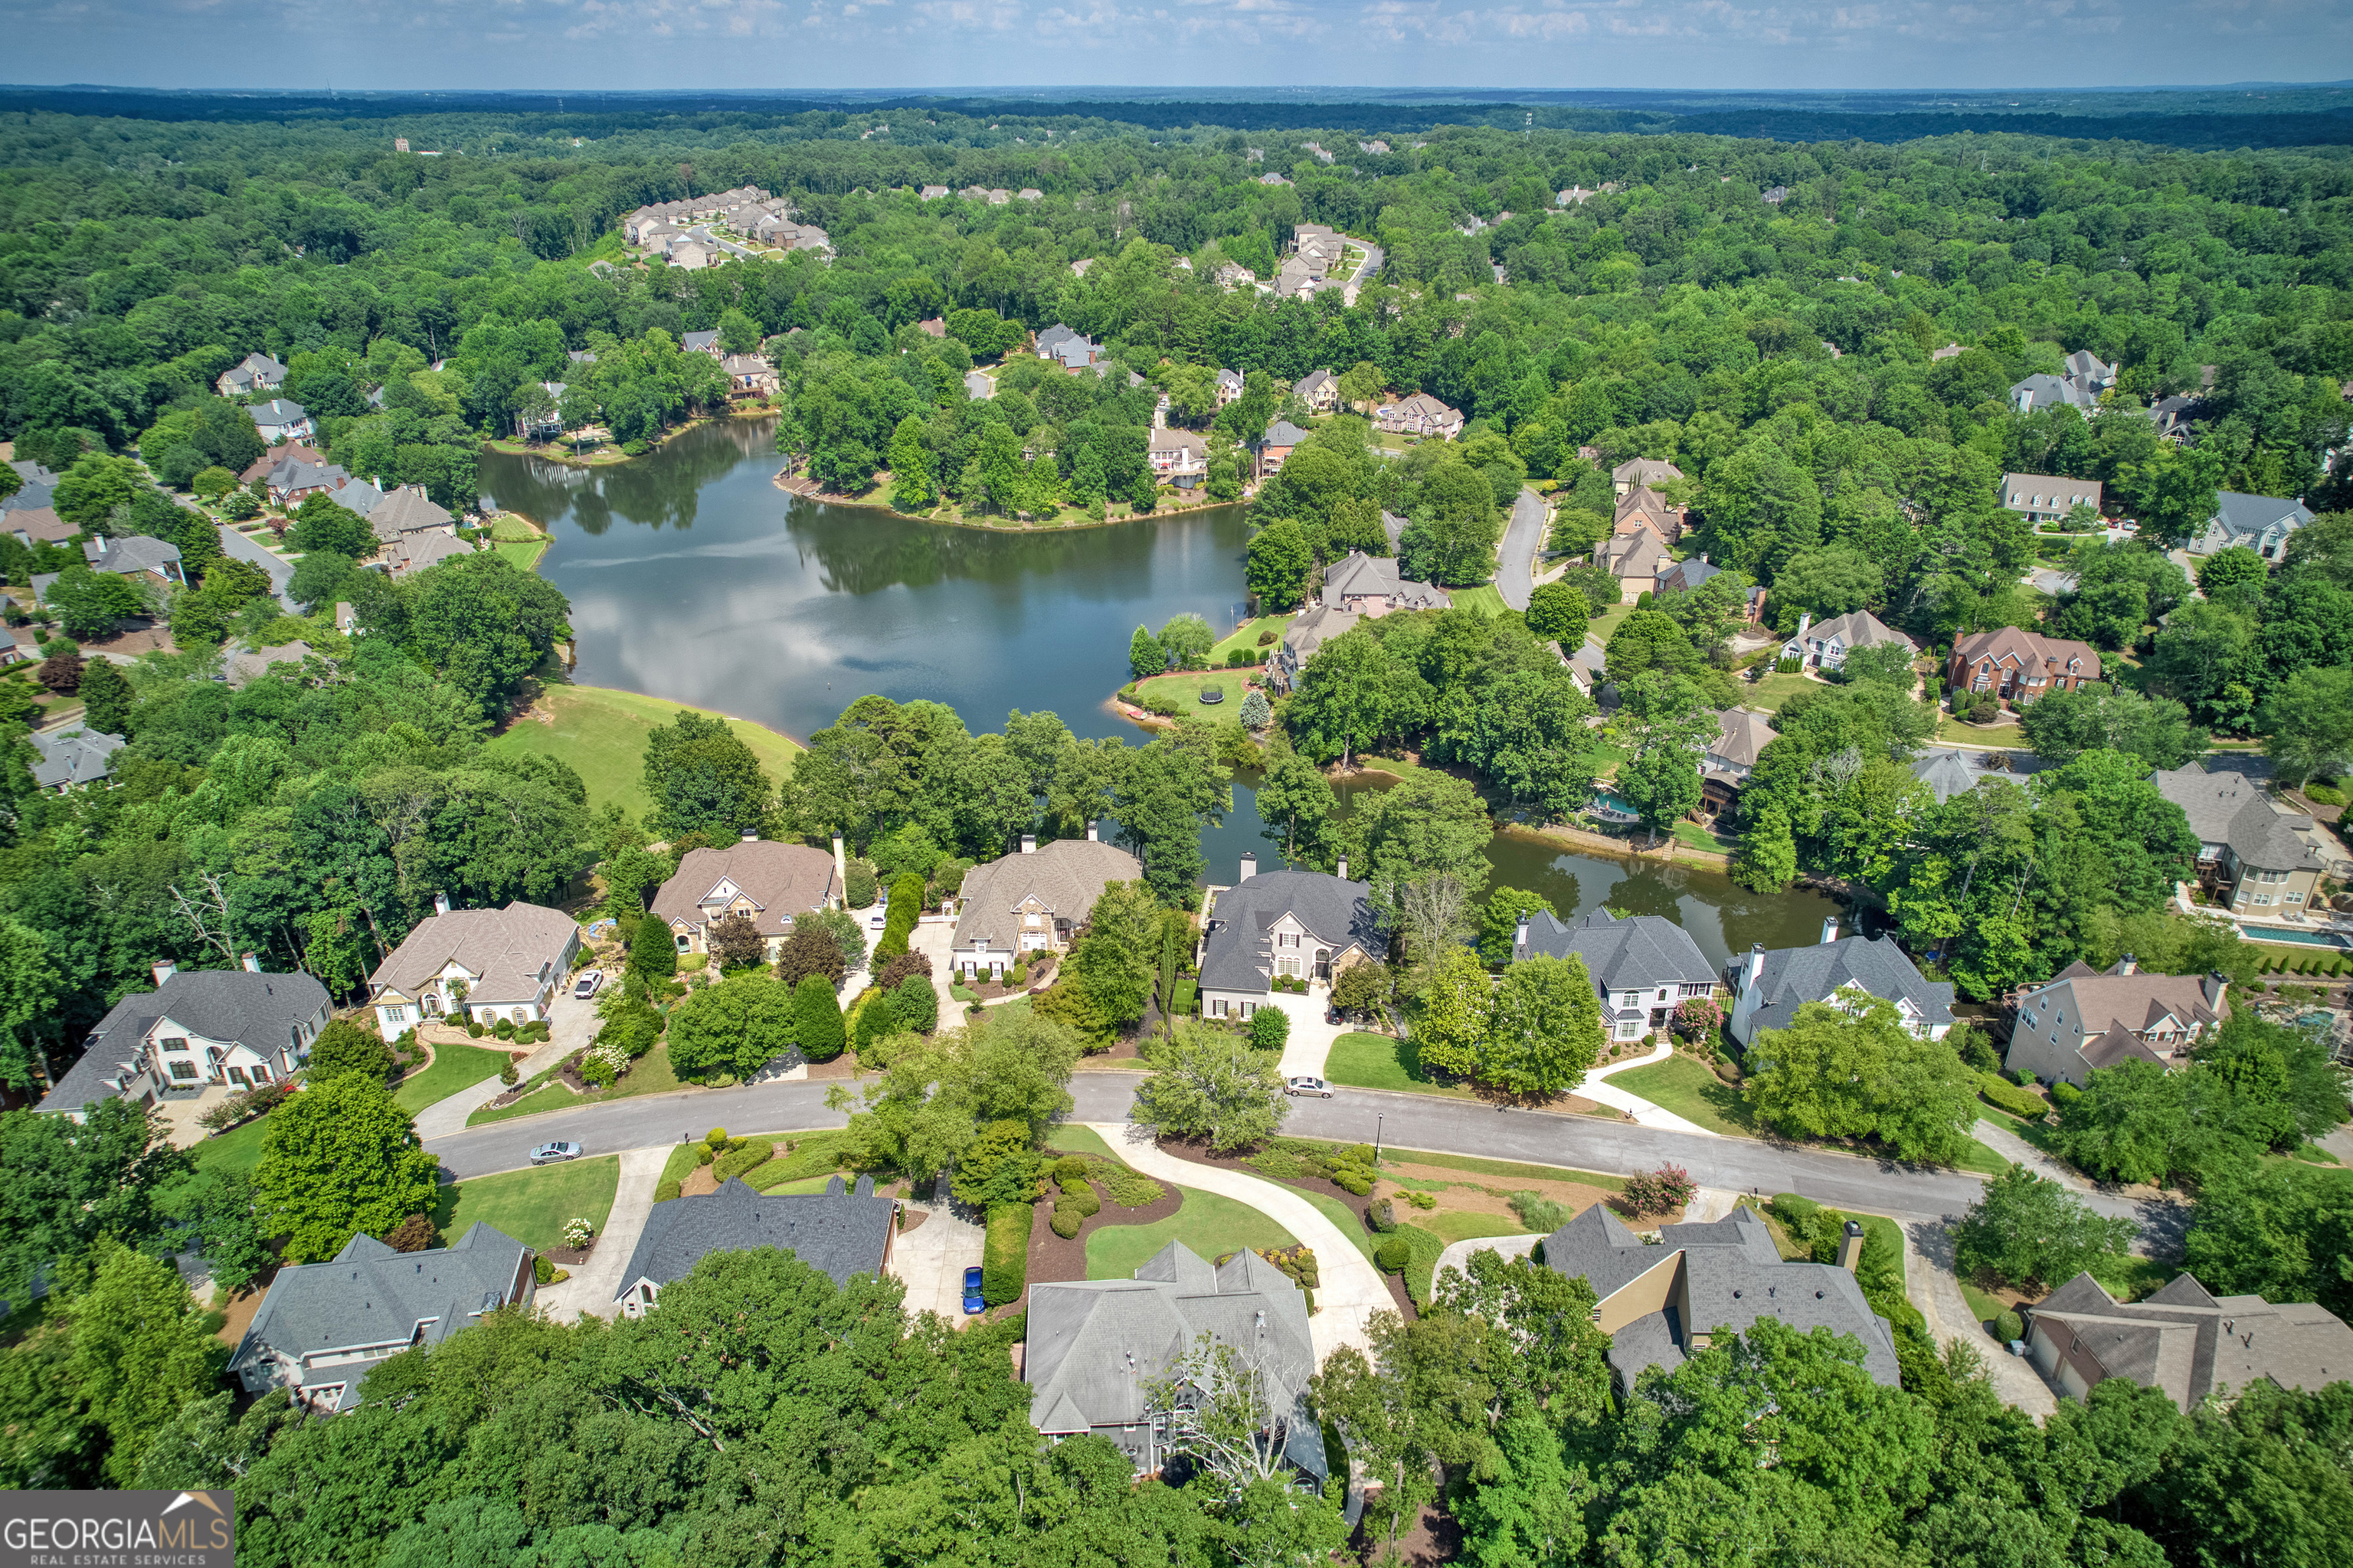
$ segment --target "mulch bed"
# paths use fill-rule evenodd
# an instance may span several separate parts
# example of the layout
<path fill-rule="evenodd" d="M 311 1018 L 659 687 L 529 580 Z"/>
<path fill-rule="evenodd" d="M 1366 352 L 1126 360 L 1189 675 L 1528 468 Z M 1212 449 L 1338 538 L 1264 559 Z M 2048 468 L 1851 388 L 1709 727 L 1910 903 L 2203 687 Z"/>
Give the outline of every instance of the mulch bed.
<path fill-rule="evenodd" d="M 1010 986 L 992 980 L 976 983 L 966 979 L 958 979 L 954 982 L 979 997 L 984 1001 L 991 1001 L 1041 991 L 1050 983 L 1056 955 L 1049 953 L 1037 955 L 1028 961 L 1029 983 L 1024 986 Z"/>
<path fill-rule="evenodd" d="M 1182 1192 L 1164 1182 L 1162 1198 L 1141 1208 L 1123 1208 L 1105 1198 L 1102 1211 L 1083 1222 L 1078 1234 L 1068 1240 L 1056 1234 L 1050 1227 L 1051 1202 L 1041 1202 L 1036 1206 L 1028 1254 L 1028 1286 L 1087 1279 L 1086 1240 L 1104 1224 L 1147 1225 L 1176 1214 L 1181 1206 Z M 999 1311 L 1007 1313 L 1026 1311 L 1029 1288 L 1026 1287 L 1020 1298 Z"/>
<path fill-rule="evenodd" d="M 558 1267 L 567 1269 L 576 1268 L 587 1260 L 595 1245 L 592 1241 L 590 1247 L 577 1248 L 560 1246 L 543 1250 L 543 1255 Z"/>
<path fill-rule="evenodd" d="M 1327 1196 L 1345 1205 L 1368 1236 L 1373 1233 L 1364 1218 L 1375 1199 L 1371 1196 L 1358 1197 L 1326 1177 L 1273 1178 L 1250 1165 L 1248 1157 L 1215 1153 L 1200 1143 L 1163 1140 L 1158 1147 L 1173 1157 L 1240 1173 L 1280 1186 Z M 1385 1274 L 1380 1275 L 1401 1317 L 1410 1321 L 1417 1315 L 1402 1275 Z"/>
<path fill-rule="evenodd" d="M 1430 1568 L 1456 1560 L 1461 1552 L 1463 1538 L 1459 1524 L 1440 1505 L 1426 1504 L 1413 1527 L 1400 1531 L 1396 1543 L 1398 1562 L 1412 1568 Z M 1368 1525 L 1360 1524 L 1349 1542 L 1349 1551 L 1367 1564 L 1385 1554 L 1388 1544 L 1385 1534 L 1371 1535 Z"/>

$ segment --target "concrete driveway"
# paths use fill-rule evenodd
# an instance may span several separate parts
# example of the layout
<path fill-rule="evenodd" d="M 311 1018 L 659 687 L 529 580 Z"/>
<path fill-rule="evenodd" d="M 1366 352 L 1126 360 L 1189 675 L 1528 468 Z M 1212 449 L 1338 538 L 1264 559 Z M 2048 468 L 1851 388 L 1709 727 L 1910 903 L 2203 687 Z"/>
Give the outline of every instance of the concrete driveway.
<path fill-rule="evenodd" d="M 588 1258 L 571 1271 L 571 1278 L 538 1291 L 537 1305 L 558 1322 L 570 1323 L 588 1315 L 611 1319 L 618 1313 L 613 1298 L 623 1284 L 622 1275 L 637 1245 L 653 1205 L 653 1195 L 672 1147 L 665 1145 L 623 1152 L 614 1205 Z"/>
<path fill-rule="evenodd" d="M 1524 489 L 1515 499 L 1507 529 L 1500 545 L 1494 587 L 1508 608 L 1524 612 L 1530 603 L 1534 583 L 1534 563 L 1546 532 L 1546 508 L 1545 501 L 1532 491 Z"/>
<path fill-rule="evenodd" d="M 939 1199 L 924 1205 L 909 1202 L 908 1208 L 928 1214 L 921 1225 L 896 1236 L 888 1272 L 905 1286 L 904 1306 L 910 1313 L 930 1311 L 960 1327 L 966 1320 L 962 1309 L 962 1278 L 965 1268 L 983 1263 L 985 1227 L 948 1200 Z"/>
<path fill-rule="evenodd" d="M 517 1063 L 518 1084 L 558 1064 L 572 1053 L 584 1049 L 593 1041 L 599 1026 L 593 1001 L 575 1001 L 567 991 L 559 994 L 550 1007 L 551 1039 Z M 438 1138 L 463 1130 L 469 1117 L 500 1094 L 505 1086 L 497 1075 L 491 1075 L 424 1109 L 415 1119 L 420 1139 Z"/>
<path fill-rule="evenodd" d="M 1351 1032 L 1350 1026 L 1328 1023 L 1329 989 L 1318 986 L 1307 995 L 1272 992 L 1268 1001 L 1289 1016 L 1290 1025 L 1280 1069 L 1284 1078 L 1305 1075 L 1323 1077 L 1331 1046 L 1341 1034 Z"/>

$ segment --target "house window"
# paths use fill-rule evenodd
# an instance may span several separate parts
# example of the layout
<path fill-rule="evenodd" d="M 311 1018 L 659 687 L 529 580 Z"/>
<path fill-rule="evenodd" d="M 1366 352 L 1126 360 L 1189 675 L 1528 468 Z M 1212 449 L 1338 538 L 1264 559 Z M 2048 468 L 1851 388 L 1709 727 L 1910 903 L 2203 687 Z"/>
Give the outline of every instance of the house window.
<path fill-rule="evenodd" d="M 676 946 L 678 950 L 682 953 L 691 950 L 691 939 L 688 935 L 681 934 L 676 937 Z"/>
<path fill-rule="evenodd" d="M 2301 904 L 2304 900 L 2304 894 L 2299 891 L 2290 891 L 2284 895 L 2283 902 L 2288 904 Z"/>
<path fill-rule="evenodd" d="M 174 1061 L 169 1064 L 171 1075 L 175 1080 L 187 1081 L 195 1081 L 198 1075 L 195 1065 L 189 1061 Z"/>
<path fill-rule="evenodd" d="M 2274 895 L 2267 894 L 2258 894 L 2253 895 L 2252 902 L 2254 906 L 2268 906 L 2274 903 Z"/>
<path fill-rule="evenodd" d="M 408 1009 L 404 1006 L 389 1006 L 382 1010 L 388 1022 L 398 1024 L 408 1022 Z"/>

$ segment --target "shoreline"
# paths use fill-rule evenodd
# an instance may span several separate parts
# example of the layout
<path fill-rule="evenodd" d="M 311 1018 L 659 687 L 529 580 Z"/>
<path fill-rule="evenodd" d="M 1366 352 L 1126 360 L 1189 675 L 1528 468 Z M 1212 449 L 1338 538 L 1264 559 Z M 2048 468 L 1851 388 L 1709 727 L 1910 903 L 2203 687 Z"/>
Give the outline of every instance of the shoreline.
<path fill-rule="evenodd" d="M 904 513 L 881 501 L 795 486 L 789 468 L 772 474 L 771 484 L 785 493 L 824 504 L 863 507 L 913 523 L 997 535 L 1058 534 L 1117 526 L 1135 523 L 1176 517 L 1224 506 L 1247 505 L 1247 500 L 1155 510 L 1149 513 L 1064 522 L 1043 525 L 1029 522 L 1004 524 L 965 518 L 931 516 Z"/>
<path fill-rule="evenodd" d="M 1657 850 L 1643 851 L 1624 841 L 1565 824 L 1533 825 L 1518 822 L 1498 822 L 1496 832 L 1568 844 L 1577 849 L 1630 861 L 1680 863 L 1697 869 L 1729 874 L 1730 856 L 1726 853 L 1695 848 L 1668 836 Z"/>
<path fill-rule="evenodd" d="M 670 440 L 692 429 L 720 419 L 774 418 L 776 411 L 769 407 L 754 409 L 731 407 L 725 414 L 702 414 L 667 429 L 641 453 L 631 455 L 621 452 L 617 445 L 604 445 L 587 456 L 566 453 L 553 443 L 541 447 L 502 437 L 484 438 L 481 449 L 505 455 L 533 458 L 583 470 L 592 470 L 617 466 L 651 455 Z"/>

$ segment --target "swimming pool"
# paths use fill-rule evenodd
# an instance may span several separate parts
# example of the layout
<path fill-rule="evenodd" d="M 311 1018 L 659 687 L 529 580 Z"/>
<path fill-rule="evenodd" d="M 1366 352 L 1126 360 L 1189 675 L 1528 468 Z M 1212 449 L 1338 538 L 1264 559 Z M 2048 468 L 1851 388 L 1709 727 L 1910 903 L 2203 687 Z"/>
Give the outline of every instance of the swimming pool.
<path fill-rule="evenodd" d="M 2334 932 L 2301 930 L 2285 928 L 2239 925 L 2235 927 L 2242 938 L 2250 940 L 2328 948 L 2338 951 L 2353 951 L 2353 939 Z"/>

